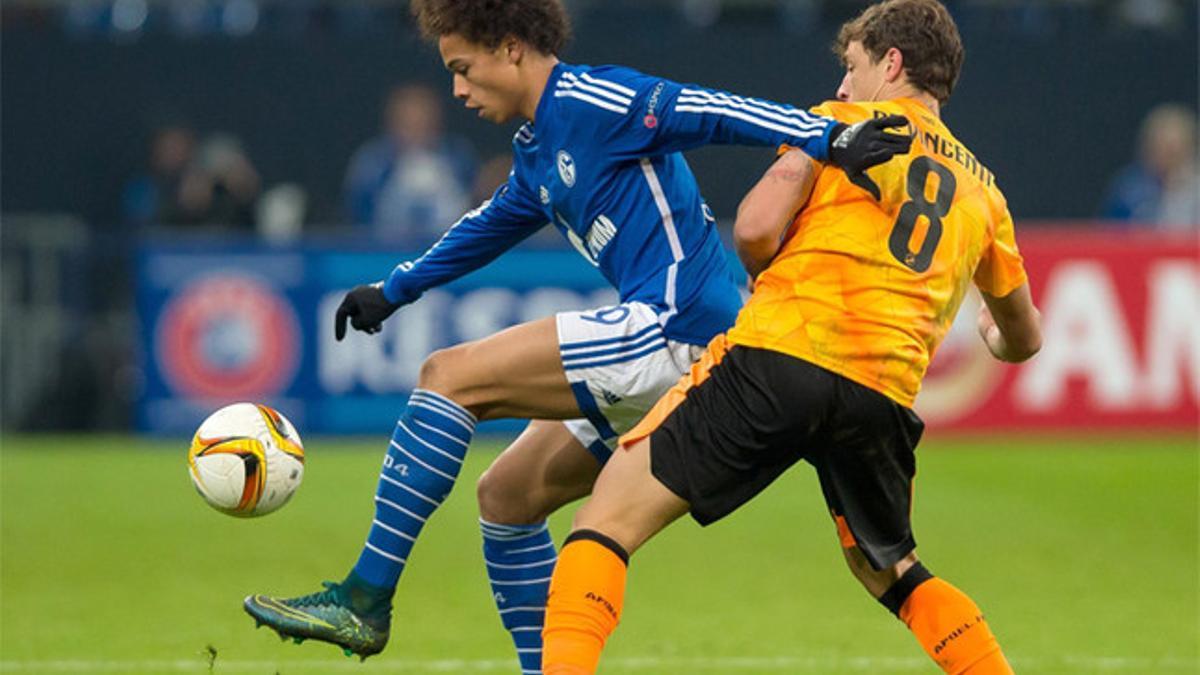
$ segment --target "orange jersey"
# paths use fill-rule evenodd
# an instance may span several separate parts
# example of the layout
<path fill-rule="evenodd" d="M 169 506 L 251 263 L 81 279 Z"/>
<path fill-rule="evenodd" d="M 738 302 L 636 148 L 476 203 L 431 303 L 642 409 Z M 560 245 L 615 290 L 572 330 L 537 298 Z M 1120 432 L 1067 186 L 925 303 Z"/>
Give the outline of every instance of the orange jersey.
<path fill-rule="evenodd" d="M 917 134 L 910 153 L 868 170 L 867 179 L 851 182 L 841 169 L 814 163 L 817 176 L 810 198 L 789 228 L 779 253 L 755 281 L 754 292 L 727 336 L 731 343 L 773 350 L 804 359 L 875 390 L 911 408 L 931 358 L 950 327 L 971 281 L 992 296 L 1005 296 L 1027 282 L 1005 200 L 992 175 L 925 106 L 909 98 L 873 103 L 828 102 L 812 110 L 848 123 L 893 113 L 907 116 Z"/>

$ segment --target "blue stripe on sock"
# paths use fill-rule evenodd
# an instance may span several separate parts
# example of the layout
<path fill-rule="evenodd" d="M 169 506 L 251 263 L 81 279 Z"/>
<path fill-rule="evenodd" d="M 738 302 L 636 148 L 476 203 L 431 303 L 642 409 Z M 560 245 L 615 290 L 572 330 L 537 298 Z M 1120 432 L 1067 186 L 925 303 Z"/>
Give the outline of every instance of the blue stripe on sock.
<path fill-rule="evenodd" d="M 424 409 L 437 414 L 446 414 L 444 410 L 432 404 L 421 399 L 414 400 L 410 397 L 408 407 L 411 410 Z M 451 417 L 446 417 L 449 421 L 461 427 L 460 433 L 464 431 L 469 432 L 473 434 L 474 426 L 457 418 Z"/>
<path fill-rule="evenodd" d="M 441 396 L 435 405 L 417 405 L 424 397 L 407 407 L 394 430 L 377 486 L 375 516 L 362 551 L 353 571 L 371 585 L 393 589 L 401 576 L 409 554 L 426 521 L 440 505 L 453 487 L 470 442 L 474 421 L 466 411 Z M 472 421 L 471 425 L 464 424 L 463 419 Z"/>
<path fill-rule="evenodd" d="M 385 470 L 380 475 L 380 481 L 388 485 L 379 485 L 379 493 L 387 495 L 395 500 L 405 503 L 413 504 L 412 509 L 426 517 L 441 503 L 436 496 L 432 497 L 418 491 L 414 488 L 389 475 Z M 397 491 L 393 493 L 389 486 Z"/>
<path fill-rule="evenodd" d="M 441 503 L 441 495 L 437 495 L 432 499 L 420 492 L 414 487 L 403 482 L 402 477 L 390 471 L 386 471 L 380 474 L 380 482 L 377 487 L 377 502 L 420 522 L 427 520 Z M 449 485 L 448 481 L 443 481 L 442 486 Z"/>
<path fill-rule="evenodd" d="M 426 431 L 429 431 L 449 440 L 454 443 L 462 446 L 465 448 L 470 444 L 452 435 L 418 420 L 413 420 L 414 425 Z"/>
<path fill-rule="evenodd" d="M 477 421 L 474 415 L 451 400 L 426 390 L 415 389 L 410 396 L 410 400 L 421 404 L 426 407 L 430 407 L 441 412 L 450 418 L 460 423 L 472 432 Z"/>
<path fill-rule="evenodd" d="M 424 440 L 407 425 L 403 420 L 399 420 L 397 426 L 420 444 L 434 453 L 434 457 L 440 457 L 450 462 L 449 467 L 461 466 L 462 458 L 444 450 L 434 444 Z M 438 435 L 444 433 L 434 427 L 427 425 L 419 424 L 416 420 L 412 420 L 413 426 L 420 430 L 428 431 Z M 464 447 L 463 443 L 448 435 L 434 440 L 441 442 L 445 440 L 455 444 L 459 447 Z"/>
<path fill-rule="evenodd" d="M 541 634 L 550 579 L 557 556 L 550 534 L 544 523 L 530 526 L 499 525 L 480 520 L 480 524 L 484 537 L 484 555 L 493 596 L 503 624 L 512 636 L 523 673 L 541 673 Z"/>
<path fill-rule="evenodd" d="M 458 416 L 468 419 L 473 426 L 477 421 L 475 415 L 451 399 L 431 390 L 418 388 L 413 390 L 413 394 L 441 404 L 444 407 L 455 412 Z"/>
<path fill-rule="evenodd" d="M 546 524 L 529 526 L 525 525 L 503 525 L 490 523 L 480 518 L 479 523 L 484 537 L 488 539 L 505 539 L 524 538 L 538 533 L 547 528 Z"/>

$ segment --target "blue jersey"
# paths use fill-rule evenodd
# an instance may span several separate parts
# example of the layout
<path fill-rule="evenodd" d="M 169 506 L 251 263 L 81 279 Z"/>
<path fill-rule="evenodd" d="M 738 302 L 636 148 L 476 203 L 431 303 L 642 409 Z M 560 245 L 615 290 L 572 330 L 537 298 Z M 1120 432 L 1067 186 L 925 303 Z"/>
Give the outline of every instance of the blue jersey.
<path fill-rule="evenodd" d="M 514 166 L 507 182 L 485 203 L 459 220 L 421 258 L 398 265 L 384 284 L 384 293 L 391 302 L 412 302 L 426 289 L 445 283 L 482 266 L 548 223 L 553 224 L 618 291 L 621 302 L 638 301 L 656 308 L 667 338 L 691 344 L 703 344 L 732 325 L 742 300 L 726 268 L 726 259 L 716 228 L 681 151 L 709 144 L 791 145 L 822 161 L 827 158 L 830 132 L 836 121 L 781 104 L 676 83 L 616 66 L 589 67 L 560 63 L 553 69 L 532 121 L 521 127 L 513 138 Z"/>

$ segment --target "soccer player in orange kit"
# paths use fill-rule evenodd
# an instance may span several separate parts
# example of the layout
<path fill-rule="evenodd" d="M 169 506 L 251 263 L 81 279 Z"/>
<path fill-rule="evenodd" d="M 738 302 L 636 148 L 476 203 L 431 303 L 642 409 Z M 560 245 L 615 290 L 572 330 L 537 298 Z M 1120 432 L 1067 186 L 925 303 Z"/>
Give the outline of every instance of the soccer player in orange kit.
<path fill-rule="evenodd" d="M 801 458 L 815 467 L 849 567 L 870 594 L 903 621 L 937 665 L 950 674 L 987 675 L 1012 672 L 980 609 L 966 594 L 929 572 L 917 558 L 910 522 L 914 451 L 924 425 L 911 408 L 930 359 L 949 328 L 972 280 L 984 298 L 978 330 L 993 356 L 1014 363 L 1030 358 L 1041 347 L 1040 317 L 1033 304 L 1006 203 L 991 173 L 939 119 L 961 69 L 963 49 L 954 21 L 938 0 L 885 0 L 843 26 L 835 46 L 847 69 L 837 99 L 812 110 L 848 123 L 896 114 L 906 116 L 915 139 L 911 152 L 854 177 L 823 168 L 799 150 L 783 147 L 776 162 L 743 200 L 734 229 L 737 251 L 754 280 L 754 291 L 730 332 L 713 340 L 697 365 L 630 431 L 600 475 L 591 498 L 579 511 L 553 574 L 544 638 L 545 675 L 594 673 L 604 643 L 620 619 L 629 553 L 687 511 L 702 524 L 712 523 L 745 503 Z"/>

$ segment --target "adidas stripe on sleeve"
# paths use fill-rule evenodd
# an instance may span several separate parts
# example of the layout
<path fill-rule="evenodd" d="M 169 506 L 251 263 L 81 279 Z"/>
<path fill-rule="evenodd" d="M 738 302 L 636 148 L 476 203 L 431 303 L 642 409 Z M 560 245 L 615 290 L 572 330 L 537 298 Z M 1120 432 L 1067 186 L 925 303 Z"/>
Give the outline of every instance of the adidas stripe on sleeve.
<path fill-rule="evenodd" d="M 594 69 L 591 73 L 565 73 L 556 84 L 554 96 L 582 102 L 594 113 L 589 116 L 599 128 L 607 131 L 606 141 L 617 154 L 630 158 L 684 151 L 711 144 L 732 144 L 773 147 L 785 144 L 801 149 L 819 162 L 828 159 L 829 135 L 836 121 L 789 105 L 651 77 L 625 68 L 607 67 Z"/>

